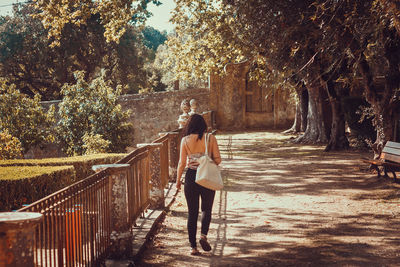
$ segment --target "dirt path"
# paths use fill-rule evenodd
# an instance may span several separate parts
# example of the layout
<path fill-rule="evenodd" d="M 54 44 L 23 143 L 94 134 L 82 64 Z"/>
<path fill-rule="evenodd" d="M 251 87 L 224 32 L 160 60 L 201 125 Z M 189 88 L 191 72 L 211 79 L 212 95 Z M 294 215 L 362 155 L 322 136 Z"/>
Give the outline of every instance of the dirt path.
<path fill-rule="evenodd" d="M 189 248 L 186 229 L 186 204 L 182 191 L 178 196 L 154 241 L 153 246 L 146 251 L 139 266 L 400 266 L 400 187 L 387 179 L 380 179 L 359 167 L 360 156 L 371 157 L 369 153 L 363 153 L 352 151 L 325 153 L 322 146 L 306 146 L 294 145 L 288 142 L 289 136 L 271 132 L 248 132 L 237 134 L 230 134 L 233 138 L 233 159 L 228 160 L 224 154 L 223 171 L 226 186 L 223 191 L 217 193 L 214 205 L 209 237 L 213 249 L 210 253 L 202 252 L 202 256 L 189 256 Z M 221 144 L 225 144 L 229 134 L 222 134 L 217 136 Z"/>

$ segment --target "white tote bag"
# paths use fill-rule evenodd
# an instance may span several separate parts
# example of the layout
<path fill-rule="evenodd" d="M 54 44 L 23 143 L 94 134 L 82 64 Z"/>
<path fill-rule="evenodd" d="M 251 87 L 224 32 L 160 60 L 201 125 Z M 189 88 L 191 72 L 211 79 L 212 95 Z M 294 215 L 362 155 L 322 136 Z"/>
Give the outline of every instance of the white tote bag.
<path fill-rule="evenodd" d="M 209 134 L 205 133 L 205 147 L 206 147 L 204 156 L 201 156 L 198 160 L 199 165 L 197 169 L 196 178 L 195 182 L 200 185 L 209 189 L 214 190 L 221 190 L 223 187 L 223 183 L 221 175 L 219 168 L 209 156 L 208 153 L 208 144 Z"/>

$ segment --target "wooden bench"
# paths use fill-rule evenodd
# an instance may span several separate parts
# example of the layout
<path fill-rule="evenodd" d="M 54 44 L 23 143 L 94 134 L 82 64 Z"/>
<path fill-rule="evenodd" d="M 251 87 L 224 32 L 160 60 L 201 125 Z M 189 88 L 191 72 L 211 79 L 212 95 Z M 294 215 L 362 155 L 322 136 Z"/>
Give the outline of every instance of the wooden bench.
<path fill-rule="evenodd" d="M 395 172 L 400 170 L 400 143 L 389 141 L 388 141 L 383 149 L 381 154 L 379 158 L 375 160 L 373 160 L 363 159 L 364 162 L 371 164 L 371 167 L 377 171 L 378 177 L 380 177 L 381 176 L 380 167 L 382 167 L 384 171 L 384 176 L 388 178 L 388 172 L 392 172 L 394 179 L 396 183 L 399 181 L 396 176 Z"/>

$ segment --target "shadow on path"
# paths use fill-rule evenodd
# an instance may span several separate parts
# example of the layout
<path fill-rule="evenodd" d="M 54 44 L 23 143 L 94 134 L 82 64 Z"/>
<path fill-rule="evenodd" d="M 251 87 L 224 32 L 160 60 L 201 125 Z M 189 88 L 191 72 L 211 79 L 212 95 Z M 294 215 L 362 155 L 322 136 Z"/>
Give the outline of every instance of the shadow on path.
<path fill-rule="evenodd" d="M 360 158 L 371 155 L 351 150 L 341 152 L 325 153 L 322 146 L 300 146 L 288 142 L 290 137 L 272 132 L 250 132 L 233 134 L 233 159 L 223 161 L 225 185 L 224 190 L 217 192 L 213 210 L 213 218 L 209 235 L 213 248 L 209 253 L 203 252 L 201 256 L 190 256 L 186 228 L 186 202 L 181 192 L 154 241 L 152 247 L 147 250 L 139 266 L 400 266 L 400 191 L 398 185 L 393 184 L 389 179 L 379 179 L 374 175 L 360 169 Z M 216 136 L 221 144 L 227 141 L 229 133 Z"/>

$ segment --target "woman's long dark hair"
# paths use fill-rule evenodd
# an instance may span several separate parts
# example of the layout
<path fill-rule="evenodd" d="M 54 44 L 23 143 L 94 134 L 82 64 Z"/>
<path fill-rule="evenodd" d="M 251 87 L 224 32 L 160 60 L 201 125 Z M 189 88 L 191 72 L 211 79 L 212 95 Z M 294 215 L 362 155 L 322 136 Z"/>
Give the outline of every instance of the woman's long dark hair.
<path fill-rule="evenodd" d="M 200 140 L 207 129 L 207 125 L 203 117 L 204 116 L 202 116 L 198 114 L 195 114 L 191 115 L 187 122 L 184 134 L 184 136 L 187 136 L 191 134 L 198 134 L 198 140 Z"/>

